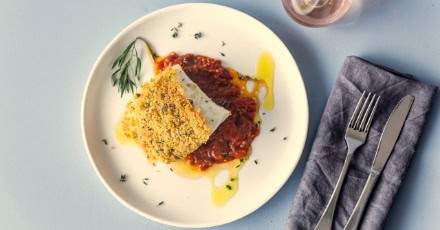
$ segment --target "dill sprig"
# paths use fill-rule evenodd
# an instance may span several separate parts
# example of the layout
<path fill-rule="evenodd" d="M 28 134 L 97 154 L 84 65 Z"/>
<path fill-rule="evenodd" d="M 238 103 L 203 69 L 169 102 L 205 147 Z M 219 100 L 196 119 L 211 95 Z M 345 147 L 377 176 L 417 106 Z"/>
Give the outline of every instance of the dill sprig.
<path fill-rule="evenodd" d="M 151 49 L 147 42 L 143 38 L 137 37 L 129 44 L 123 52 L 114 62 L 111 69 L 115 69 L 111 77 L 113 86 L 118 86 L 118 91 L 122 97 L 126 93 L 135 92 L 133 90 L 137 88 L 140 81 L 140 75 L 142 63 L 138 52 L 136 48 L 136 42 L 139 41 L 145 43 L 148 53 L 153 63 L 156 57 L 155 53 Z"/>

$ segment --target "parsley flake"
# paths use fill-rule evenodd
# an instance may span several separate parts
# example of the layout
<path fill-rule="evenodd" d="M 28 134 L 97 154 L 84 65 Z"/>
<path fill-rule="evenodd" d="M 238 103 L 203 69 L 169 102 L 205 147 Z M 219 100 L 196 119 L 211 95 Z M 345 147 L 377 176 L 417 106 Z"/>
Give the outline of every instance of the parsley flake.
<path fill-rule="evenodd" d="M 201 39 L 199 38 L 203 37 L 203 34 L 201 32 L 197 32 L 199 33 L 194 34 L 194 38 L 197 39 Z"/>
<path fill-rule="evenodd" d="M 261 126 L 261 120 L 258 120 L 256 123 L 256 127 L 259 129 Z"/>
<path fill-rule="evenodd" d="M 166 201 L 162 201 L 160 202 L 156 205 L 157 207 L 162 206 L 165 202 Z"/>
<path fill-rule="evenodd" d="M 177 38 L 179 34 L 179 27 L 180 29 L 183 25 L 183 23 L 179 22 L 178 23 L 177 27 L 174 27 L 170 30 L 173 32 L 172 35 L 173 38 Z"/>

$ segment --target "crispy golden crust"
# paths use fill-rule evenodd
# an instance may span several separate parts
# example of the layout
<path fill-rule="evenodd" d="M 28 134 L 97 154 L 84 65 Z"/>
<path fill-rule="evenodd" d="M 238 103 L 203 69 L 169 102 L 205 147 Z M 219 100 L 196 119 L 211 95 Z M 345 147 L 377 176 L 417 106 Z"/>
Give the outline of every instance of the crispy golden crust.
<path fill-rule="evenodd" d="M 139 144 L 144 147 L 148 158 L 165 162 L 167 163 L 184 157 L 195 150 L 202 144 L 206 142 L 212 132 L 204 120 L 199 113 L 200 108 L 194 108 L 192 101 L 185 96 L 184 90 L 180 84 L 176 80 L 176 73 L 170 68 L 168 68 L 148 82 L 144 84 L 139 92 L 134 95 L 134 99 L 128 102 L 125 113 L 123 114 L 122 123 L 124 133 L 127 137 L 132 138 Z"/>

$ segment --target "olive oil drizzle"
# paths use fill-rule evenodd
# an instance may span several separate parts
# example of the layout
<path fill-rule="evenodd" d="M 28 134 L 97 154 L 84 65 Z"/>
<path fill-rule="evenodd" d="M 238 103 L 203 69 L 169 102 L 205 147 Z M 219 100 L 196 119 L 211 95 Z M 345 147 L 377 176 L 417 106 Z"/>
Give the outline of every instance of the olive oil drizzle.
<path fill-rule="evenodd" d="M 266 93 L 262 103 L 262 106 L 265 111 L 269 111 L 273 109 L 274 105 L 274 96 L 273 92 L 274 76 L 274 72 L 275 64 L 273 59 L 271 55 L 267 52 L 262 52 L 259 57 L 256 64 L 256 70 L 254 78 L 258 80 L 258 81 L 262 81 L 265 83 Z"/>
<path fill-rule="evenodd" d="M 214 206 L 219 207 L 223 206 L 229 200 L 230 200 L 237 191 L 238 187 L 238 175 L 239 171 L 243 166 L 244 164 L 241 159 L 235 159 L 235 160 L 219 164 L 215 164 L 210 167 L 204 171 L 199 170 L 197 167 L 189 165 L 185 160 L 181 160 L 171 163 L 171 167 L 173 168 L 173 172 L 184 177 L 194 179 L 204 177 L 208 179 L 210 186 L 210 197 L 211 201 Z M 215 184 L 215 179 L 221 172 L 226 170 L 228 172 L 228 176 L 224 183 L 219 186 Z"/>
<path fill-rule="evenodd" d="M 262 107 L 265 111 L 269 111 L 273 109 L 274 105 L 274 96 L 273 92 L 275 63 L 271 55 L 267 52 L 262 52 L 259 56 L 256 63 L 254 76 L 249 76 L 243 75 L 231 68 L 228 68 L 233 77 L 232 81 L 235 85 L 239 87 L 242 96 L 249 97 L 253 98 L 256 102 L 259 102 L 258 97 L 259 90 L 263 87 L 265 88 L 266 92 L 265 96 L 262 101 Z M 247 90 L 247 85 L 248 81 L 254 82 L 251 90 Z"/>

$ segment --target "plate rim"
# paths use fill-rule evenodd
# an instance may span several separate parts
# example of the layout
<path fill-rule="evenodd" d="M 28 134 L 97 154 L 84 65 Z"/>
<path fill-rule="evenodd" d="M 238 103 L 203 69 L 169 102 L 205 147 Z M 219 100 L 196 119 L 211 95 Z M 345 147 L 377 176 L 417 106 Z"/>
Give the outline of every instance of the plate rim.
<path fill-rule="evenodd" d="M 289 179 L 296 168 L 303 153 L 309 129 L 309 109 L 307 93 L 300 70 L 292 54 L 283 41 L 267 26 L 257 19 L 244 12 L 228 6 L 212 3 L 181 3 L 160 8 L 144 15 L 132 22 L 122 30 L 115 36 L 112 39 L 101 52 L 95 61 L 87 79 L 82 96 L 80 115 L 81 129 L 82 137 L 89 160 L 95 172 L 102 183 L 115 199 L 122 203 L 126 207 L 141 216 L 159 223 L 177 227 L 192 228 L 197 228 L 210 227 L 222 225 L 238 220 L 256 211 L 269 201 L 279 192 Z M 194 223 L 192 224 L 180 223 L 156 217 L 142 211 L 132 205 L 126 201 L 117 193 L 113 190 L 103 177 L 93 157 L 90 149 L 85 126 L 85 106 L 88 96 L 89 89 L 94 75 L 95 75 L 98 65 L 112 46 L 126 33 L 136 26 L 149 18 L 166 11 L 195 5 L 200 6 L 215 7 L 222 8 L 222 10 L 227 10 L 240 15 L 246 17 L 266 30 L 274 36 L 282 46 L 282 47 L 288 51 L 289 57 L 295 64 L 294 68 L 296 69 L 299 74 L 301 86 L 301 88 L 304 94 L 305 103 L 304 116 L 306 127 L 300 141 L 301 145 L 299 149 L 301 149 L 301 153 L 295 158 L 290 171 L 269 197 L 263 200 L 251 211 L 226 220 L 227 221 L 219 221 L 208 224 L 200 224 Z"/>

